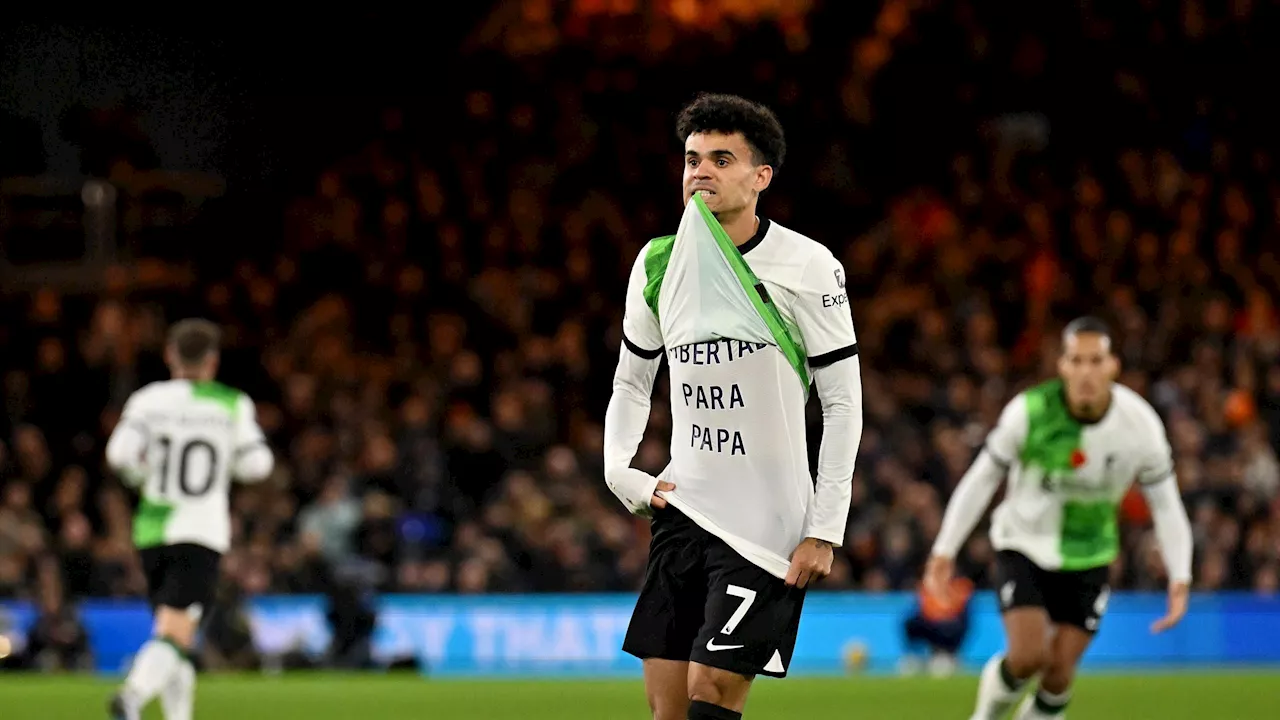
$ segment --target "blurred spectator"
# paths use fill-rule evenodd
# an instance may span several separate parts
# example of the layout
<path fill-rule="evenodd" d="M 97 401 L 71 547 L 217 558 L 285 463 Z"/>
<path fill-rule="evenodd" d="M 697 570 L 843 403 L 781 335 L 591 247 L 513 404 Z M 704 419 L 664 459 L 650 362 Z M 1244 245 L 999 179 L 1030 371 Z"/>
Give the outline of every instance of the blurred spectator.
<path fill-rule="evenodd" d="M 922 589 L 917 590 L 918 606 L 904 624 L 907 651 L 904 655 L 902 671 L 907 674 L 913 674 L 925 665 L 934 677 L 950 676 L 958 666 L 957 656 L 969 630 L 969 608 L 974 589 L 974 583 L 966 577 L 959 576 L 952 579 L 948 597 L 938 598 Z"/>
<path fill-rule="evenodd" d="M 376 623 L 376 614 L 372 607 L 369 596 L 351 581 L 339 581 L 328 595 L 329 607 L 327 615 L 332 634 L 331 644 L 327 656 L 330 667 L 350 670 L 372 668 L 374 664 L 372 653 L 372 636 Z"/>
<path fill-rule="evenodd" d="M 335 476 L 326 481 L 318 498 L 301 511 L 298 521 L 302 541 L 309 545 L 314 545 L 323 559 L 332 564 L 339 564 L 351 557 L 355 549 L 355 533 L 360 521 L 360 503 L 350 495 L 347 482 L 344 478 Z"/>
<path fill-rule="evenodd" d="M 93 664 L 87 631 L 81 623 L 75 610 L 64 602 L 60 578 L 56 566 L 51 559 L 41 563 L 39 584 L 40 588 L 39 614 L 34 625 L 28 632 L 26 652 L 28 666 L 44 672 L 61 671 L 84 671 L 92 669 Z"/>

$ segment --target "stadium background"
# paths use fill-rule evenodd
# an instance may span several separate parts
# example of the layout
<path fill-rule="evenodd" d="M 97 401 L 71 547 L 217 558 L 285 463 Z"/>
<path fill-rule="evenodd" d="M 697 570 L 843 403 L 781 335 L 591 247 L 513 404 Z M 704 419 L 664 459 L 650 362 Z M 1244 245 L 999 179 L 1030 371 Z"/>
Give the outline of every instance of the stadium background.
<path fill-rule="evenodd" d="M 344 628 L 378 623 L 371 645 L 376 664 L 414 660 L 434 675 L 634 675 L 637 666 L 616 648 L 645 559 L 647 524 L 626 516 L 600 480 L 601 426 L 620 338 L 621 291 L 634 252 L 678 222 L 675 111 L 699 89 L 739 92 L 772 105 L 787 128 L 791 149 L 762 212 L 827 244 L 844 263 L 862 353 L 867 416 L 847 540 L 802 627 L 796 672 L 832 675 L 860 657 L 871 671 L 895 668 L 920 569 L 948 496 L 1006 399 L 1051 371 L 1058 328 L 1078 312 L 1100 313 L 1116 326 L 1125 383 L 1148 396 L 1167 422 L 1196 539 L 1196 594 L 1187 623 L 1160 639 L 1144 629 L 1161 608 L 1162 570 L 1140 496 L 1124 505 L 1124 552 L 1112 579 L 1123 590 L 1087 663 L 1096 668 L 1280 663 L 1280 184 L 1275 177 L 1277 113 L 1261 69 L 1275 66 L 1280 3 L 1268 0 L 1045 3 L 921 1 L 523 0 L 349 18 L 208 18 L 180 23 L 10 23 L 0 30 L 0 535 L 0 633 L 10 645 L 7 663 L 118 670 L 148 631 L 139 569 L 128 544 L 130 496 L 102 471 L 102 446 L 129 391 L 164 374 L 159 345 L 166 322 L 195 313 L 228 327 L 222 379 L 253 394 L 280 464 L 270 483 L 236 491 L 236 540 L 201 658 L 211 670 L 363 665 L 363 645 L 331 648 L 329 607 Z M 964 660 L 978 662 L 1002 644 L 988 595 L 980 593 Z M 666 389 L 660 381 L 640 465 L 655 471 L 666 461 Z M 979 532 L 963 551 L 962 571 L 986 589 L 993 553 Z M 811 414 L 815 454 L 822 423 Z"/>

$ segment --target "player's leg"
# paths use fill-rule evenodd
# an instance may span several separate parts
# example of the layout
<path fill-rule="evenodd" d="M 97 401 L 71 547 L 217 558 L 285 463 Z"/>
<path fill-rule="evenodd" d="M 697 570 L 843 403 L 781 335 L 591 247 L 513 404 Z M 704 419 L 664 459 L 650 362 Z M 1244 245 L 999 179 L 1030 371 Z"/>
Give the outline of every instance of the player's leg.
<path fill-rule="evenodd" d="M 1051 645 L 1049 658 L 1036 691 L 1025 697 L 1015 717 L 1019 720 L 1060 720 L 1064 717 L 1066 708 L 1071 696 L 1071 687 L 1079 662 L 1092 640 L 1093 635 L 1079 627 L 1068 625 L 1059 625 Z"/>
<path fill-rule="evenodd" d="M 194 705 L 196 678 L 195 668 L 189 661 L 181 665 L 178 670 L 171 678 L 168 684 L 163 688 L 159 697 L 162 710 L 165 720 L 192 720 Z"/>
<path fill-rule="evenodd" d="M 139 651 L 119 693 L 111 702 L 112 717 L 133 720 L 140 715 L 142 709 L 172 684 L 180 685 L 171 690 L 172 705 L 178 717 L 189 714 L 194 697 L 194 670 L 190 660 L 200 618 L 216 583 L 219 554 L 211 550 L 193 545 L 176 545 L 159 549 L 152 562 L 157 571 L 149 573 L 149 581 L 155 580 L 152 598 L 156 608 L 153 636 Z"/>
<path fill-rule="evenodd" d="M 753 679 L 760 674 L 781 678 L 786 676 L 793 652 L 806 591 L 788 586 L 782 580 L 746 560 L 717 538 L 712 538 L 706 554 L 708 591 L 703 625 L 690 655 L 688 686 L 690 702 L 688 720 L 736 720 L 742 717 Z"/>
<path fill-rule="evenodd" d="M 973 720 L 993 720 L 1003 717 L 1019 698 L 1028 680 L 1043 667 L 1046 655 L 1046 637 L 1049 621 L 1044 609 L 1036 607 L 1019 607 L 1004 612 L 1003 619 L 1007 640 L 1007 649 L 1005 653 L 995 655 L 985 665 L 981 674 Z"/>
<path fill-rule="evenodd" d="M 643 660 L 646 697 L 655 720 L 685 720 L 688 709 L 687 677 L 691 649 L 702 624 L 706 593 L 703 564 L 703 555 L 708 535 L 677 511 L 669 508 L 655 512 L 646 576 L 628 627 L 622 650 Z"/>
<path fill-rule="evenodd" d="M 1078 666 L 1098 629 L 1109 599 L 1106 567 L 1070 573 L 1058 573 L 1053 577 L 1048 610 L 1055 631 L 1037 691 L 1024 699 L 1016 716 L 1020 720 L 1062 719 L 1071 696 L 1071 689 Z"/>
<path fill-rule="evenodd" d="M 113 695 L 108 706 L 108 716 L 114 720 L 138 720 L 145 703 L 137 697 L 139 686 L 147 686 L 150 677 L 159 673 L 169 664 L 161 658 L 166 652 L 163 648 L 153 648 L 154 638 L 144 644 L 135 655 L 129 672 L 122 687 Z M 150 547 L 139 550 L 140 563 L 145 576 L 149 598 L 154 612 L 159 613 L 158 601 L 165 583 L 168 558 L 167 547 Z M 131 692 L 130 685 L 134 688 Z"/>
<path fill-rule="evenodd" d="M 658 658 L 648 658 L 643 661 L 643 674 L 647 698 L 651 712 L 655 720 L 685 720 L 688 711 L 687 682 L 690 663 L 686 661 L 673 660 Z"/>
<path fill-rule="evenodd" d="M 198 632 L 205 610 L 214 600 L 220 575 L 221 555 L 207 548 L 193 545 L 185 547 L 187 573 L 178 575 L 182 584 L 189 589 L 175 598 L 177 604 L 186 606 L 174 608 L 172 633 L 185 649 L 181 663 L 161 693 L 161 704 L 166 720 L 191 720 L 194 710 L 197 682 L 197 673 L 193 660 Z"/>
<path fill-rule="evenodd" d="M 1018 699 L 1025 687 L 1027 680 L 1042 670 L 1046 662 L 1048 653 L 1047 638 L 1050 622 L 1045 606 L 1043 572 L 1020 553 L 1001 551 L 997 558 L 997 590 L 1007 642 L 1006 651 L 991 658 L 982 670 L 973 720 L 992 720 L 1002 717 Z"/>
<path fill-rule="evenodd" d="M 113 705 L 113 712 L 117 715 L 132 720 L 149 702 L 160 694 L 180 672 L 184 664 L 189 664 L 188 653 L 194 634 L 194 622 L 187 616 L 186 611 L 163 605 L 157 608 L 153 637 L 143 645 L 137 654 L 117 700 Z"/>
<path fill-rule="evenodd" d="M 754 676 L 744 675 L 740 673 L 710 666 L 691 661 L 687 678 L 689 705 L 687 720 L 740 720 L 742 715 Z"/>

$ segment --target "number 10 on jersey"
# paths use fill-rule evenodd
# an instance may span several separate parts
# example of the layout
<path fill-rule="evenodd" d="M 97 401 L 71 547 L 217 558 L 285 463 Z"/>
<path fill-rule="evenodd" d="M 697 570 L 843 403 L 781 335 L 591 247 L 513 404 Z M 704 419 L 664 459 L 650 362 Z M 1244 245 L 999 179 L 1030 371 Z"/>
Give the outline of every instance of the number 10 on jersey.
<path fill-rule="evenodd" d="M 159 494 L 167 497 L 170 493 L 172 473 L 176 474 L 176 489 L 188 497 L 200 497 L 208 493 L 213 487 L 217 476 L 218 456 L 216 448 L 206 440 L 198 439 L 191 439 L 184 442 L 175 450 L 173 439 L 167 435 L 159 435 L 155 441 L 159 455 Z"/>

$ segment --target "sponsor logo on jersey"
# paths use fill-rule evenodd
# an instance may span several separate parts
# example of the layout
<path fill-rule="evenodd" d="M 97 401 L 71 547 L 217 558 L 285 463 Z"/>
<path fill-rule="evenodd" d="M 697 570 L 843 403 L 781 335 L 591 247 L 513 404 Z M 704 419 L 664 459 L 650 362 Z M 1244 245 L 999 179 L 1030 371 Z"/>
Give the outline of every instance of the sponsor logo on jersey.
<path fill-rule="evenodd" d="M 1048 471 L 1038 466 L 1030 465 L 1025 468 L 1025 476 L 1028 481 L 1039 485 L 1042 491 L 1049 493 L 1061 493 L 1069 496 L 1092 497 L 1101 493 L 1105 495 L 1107 491 L 1107 476 L 1102 473 L 1081 473 L 1074 470 L 1056 470 Z"/>

